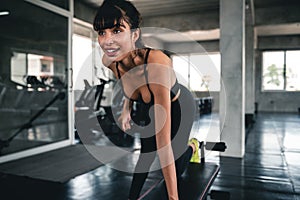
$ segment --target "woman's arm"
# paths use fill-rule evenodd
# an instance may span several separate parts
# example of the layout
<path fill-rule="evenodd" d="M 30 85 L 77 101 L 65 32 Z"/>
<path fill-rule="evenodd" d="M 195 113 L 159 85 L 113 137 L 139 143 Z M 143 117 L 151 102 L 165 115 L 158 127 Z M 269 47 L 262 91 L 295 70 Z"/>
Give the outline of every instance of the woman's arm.
<path fill-rule="evenodd" d="M 171 111 L 170 109 L 171 105 L 170 97 L 170 93 L 168 89 L 161 86 L 158 85 L 154 86 L 150 86 L 154 94 L 154 99 L 155 105 L 154 109 L 155 115 L 155 125 L 157 149 L 160 162 L 162 169 L 163 175 L 166 183 L 169 199 L 178 199 L 177 179 L 176 175 L 175 162 L 172 148 L 171 143 Z"/>
<path fill-rule="evenodd" d="M 171 106 L 170 91 L 172 80 L 172 73 L 171 63 L 170 59 L 166 57 L 163 53 L 159 51 L 151 52 L 148 61 L 149 61 L 148 68 L 148 76 L 150 88 L 154 96 L 155 128 L 157 146 L 158 154 L 164 178 L 166 183 L 169 199 L 178 199 L 177 177 L 176 176 L 175 162 L 172 148 L 171 143 Z"/>
<path fill-rule="evenodd" d="M 125 98 L 123 104 L 122 112 L 118 120 L 119 121 L 121 125 L 121 129 L 124 131 L 131 129 L 130 121 L 131 119 L 131 115 L 130 117 L 132 107 L 132 103 L 129 99 Z M 107 56 L 104 54 L 102 58 L 102 62 L 104 66 L 108 67 L 114 74 L 116 78 L 119 78 L 118 75 L 117 71 L 114 69 L 116 69 L 115 65 L 117 64 Z"/>

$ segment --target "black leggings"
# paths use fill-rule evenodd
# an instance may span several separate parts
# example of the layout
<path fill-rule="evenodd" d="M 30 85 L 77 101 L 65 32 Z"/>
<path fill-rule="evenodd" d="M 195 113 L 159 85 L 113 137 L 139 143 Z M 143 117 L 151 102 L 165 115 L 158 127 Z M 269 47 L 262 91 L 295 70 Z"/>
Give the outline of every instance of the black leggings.
<path fill-rule="evenodd" d="M 171 103 L 171 131 L 172 147 L 174 155 L 175 161 L 177 179 L 179 179 L 186 168 L 192 155 L 193 151 L 192 147 L 188 146 L 188 142 L 191 129 L 193 124 L 195 112 L 195 103 L 193 97 L 188 89 L 181 85 L 179 99 Z M 144 183 L 148 175 L 147 169 L 149 171 L 152 164 L 156 156 L 156 140 L 155 135 L 147 138 L 141 138 L 141 153 L 138 160 L 132 182 L 129 194 L 129 199 L 131 200 L 138 199 L 139 196 Z M 143 172 L 139 172 L 142 168 Z"/>

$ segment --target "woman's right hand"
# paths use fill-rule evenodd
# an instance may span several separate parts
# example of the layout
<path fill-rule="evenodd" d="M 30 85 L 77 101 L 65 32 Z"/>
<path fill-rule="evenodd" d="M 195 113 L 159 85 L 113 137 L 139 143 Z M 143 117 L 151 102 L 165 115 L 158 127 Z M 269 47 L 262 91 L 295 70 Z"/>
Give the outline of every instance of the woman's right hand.
<path fill-rule="evenodd" d="M 121 115 L 118 119 L 118 120 L 121 125 L 122 130 L 125 132 L 127 130 L 131 129 L 131 125 L 130 123 L 131 119 L 130 112 L 127 112 L 123 110 L 122 114 Z"/>

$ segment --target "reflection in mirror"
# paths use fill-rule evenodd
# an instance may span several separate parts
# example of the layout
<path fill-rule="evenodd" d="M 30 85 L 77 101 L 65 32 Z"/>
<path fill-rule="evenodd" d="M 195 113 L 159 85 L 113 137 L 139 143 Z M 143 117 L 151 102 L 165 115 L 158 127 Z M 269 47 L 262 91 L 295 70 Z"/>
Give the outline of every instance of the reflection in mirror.
<path fill-rule="evenodd" d="M 3 0 L 1 3 L 1 9 L 8 12 L 4 15 L 0 15 L 0 26 L 2 27 L 0 33 L 0 128 L 0 156 L 22 151 L 61 141 L 68 139 L 68 104 L 67 85 L 68 79 L 67 75 L 68 39 L 68 18 L 42 8 L 25 1 L 11 0 Z"/>
<path fill-rule="evenodd" d="M 35 87 L 46 88 L 61 88 L 65 86 L 65 74 L 55 72 L 54 66 L 59 65 L 64 65 L 65 62 L 62 57 L 57 56 L 53 57 L 54 56 L 48 56 L 33 54 L 13 52 L 13 56 L 11 59 L 11 80 L 17 84 L 31 88 Z"/>

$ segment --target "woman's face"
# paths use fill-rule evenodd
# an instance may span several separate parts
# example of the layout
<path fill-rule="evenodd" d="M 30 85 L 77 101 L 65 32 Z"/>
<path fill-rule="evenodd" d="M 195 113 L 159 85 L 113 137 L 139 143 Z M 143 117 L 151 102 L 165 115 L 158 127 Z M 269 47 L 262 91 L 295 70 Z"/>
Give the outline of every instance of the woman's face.
<path fill-rule="evenodd" d="M 111 61 L 111 62 L 115 61 L 119 61 L 123 59 L 130 52 L 135 49 L 135 43 L 137 40 L 139 36 L 139 32 L 137 31 L 132 32 L 129 25 L 126 21 L 122 20 L 122 22 L 118 26 L 116 22 L 116 25 L 114 27 L 101 30 L 98 33 L 98 40 L 99 44 L 103 51 L 107 59 Z"/>

